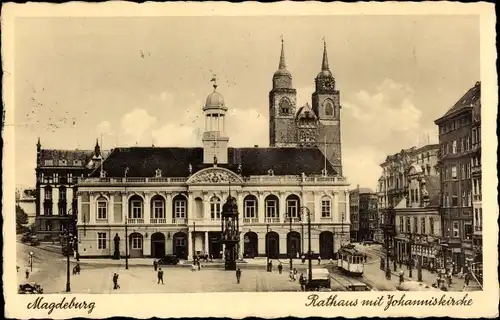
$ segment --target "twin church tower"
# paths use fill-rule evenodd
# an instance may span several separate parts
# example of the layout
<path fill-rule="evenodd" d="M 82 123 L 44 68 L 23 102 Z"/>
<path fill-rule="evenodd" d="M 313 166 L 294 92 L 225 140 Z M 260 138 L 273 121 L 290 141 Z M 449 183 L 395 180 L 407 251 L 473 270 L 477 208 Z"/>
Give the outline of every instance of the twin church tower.
<path fill-rule="evenodd" d="M 281 53 L 278 70 L 273 75 L 273 86 L 269 94 L 269 116 L 270 120 L 269 133 L 271 147 L 316 147 L 322 150 L 338 174 L 342 175 L 341 146 L 340 113 L 339 91 L 335 89 L 335 80 L 329 68 L 326 44 L 324 46 L 321 70 L 315 78 L 315 91 L 312 95 L 312 107 L 307 104 L 297 109 L 296 89 L 292 86 L 292 75 L 286 68 L 284 44 L 282 39 Z"/>

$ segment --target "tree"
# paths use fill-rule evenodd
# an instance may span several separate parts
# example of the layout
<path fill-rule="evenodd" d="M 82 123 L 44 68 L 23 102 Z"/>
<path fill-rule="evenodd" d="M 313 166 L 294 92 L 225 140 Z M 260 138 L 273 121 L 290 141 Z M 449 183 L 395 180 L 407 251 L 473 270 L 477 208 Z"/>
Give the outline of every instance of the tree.
<path fill-rule="evenodd" d="M 18 205 L 16 205 L 16 232 L 19 233 L 23 232 L 23 231 L 25 227 L 24 227 L 28 222 L 28 216 L 24 210 Z"/>

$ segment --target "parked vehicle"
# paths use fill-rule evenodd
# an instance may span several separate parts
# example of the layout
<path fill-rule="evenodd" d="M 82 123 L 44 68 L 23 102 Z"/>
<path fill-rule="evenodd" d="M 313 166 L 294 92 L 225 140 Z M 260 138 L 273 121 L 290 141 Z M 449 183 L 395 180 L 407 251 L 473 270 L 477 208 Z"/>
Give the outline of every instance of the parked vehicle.
<path fill-rule="evenodd" d="M 28 233 L 23 234 L 21 238 L 21 242 L 23 243 L 27 243 L 30 242 L 30 237 L 31 239 L 32 234 L 28 232 Z"/>
<path fill-rule="evenodd" d="M 163 265 L 176 265 L 179 263 L 179 259 L 174 255 L 172 254 L 168 254 L 170 255 L 165 255 L 165 256 L 159 259 L 158 264 Z"/>
<path fill-rule="evenodd" d="M 40 245 L 40 242 L 37 236 L 30 236 L 29 243 L 32 246 L 36 246 Z"/>
<path fill-rule="evenodd" d="M 35 283 L 25 283 L 27 284 L 23 284 L 19 285 L 18 293 L 21 294 L 43 294 L 43 288 L 39 285 Z"/>
<path fill-rule="evenodd" d="M 328 270 L 323 268 L 319 268 L 317 269 L 312 269 L 312 277 L 311 281 L 306 280 L 306 282 L 305 287 L 306 291 L 311 291 L 326 290 L 331 289 L 331 278 L 330 274 Z M 308 273 L 308 271 L 306 271 L 306 276 Z"/>
<path fill-rule="evenodd" d="M 344 272 L 350 275 L 359 276 L 363 275 L 364 269 L 364 256 L 362 252 L 357 251 L 354 245 L 351 244 L 344 246 L 338 251 L 337 260 L 337 266 Z"/>

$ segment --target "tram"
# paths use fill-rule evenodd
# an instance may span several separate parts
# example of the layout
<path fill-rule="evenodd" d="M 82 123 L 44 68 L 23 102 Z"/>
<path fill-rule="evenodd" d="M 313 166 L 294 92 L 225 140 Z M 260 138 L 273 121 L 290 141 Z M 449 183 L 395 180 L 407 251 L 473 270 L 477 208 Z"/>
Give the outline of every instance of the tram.
<path fill-rule="evenodd" d="M 337 267 L 347 274 L 357 276 L 361 276 L 364 271 L 364 256 L 361 252 L 357 251 L 354 245 L 350 244 L 344 246 L 339 249 L 337 256 Z"/>

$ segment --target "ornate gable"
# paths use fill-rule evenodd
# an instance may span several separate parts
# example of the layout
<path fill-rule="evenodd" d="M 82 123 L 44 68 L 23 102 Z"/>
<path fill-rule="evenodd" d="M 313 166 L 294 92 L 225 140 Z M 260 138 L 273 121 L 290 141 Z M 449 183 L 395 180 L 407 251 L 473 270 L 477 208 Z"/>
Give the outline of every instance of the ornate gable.
<path fill-rule="evenodd" d="M 237 175 L 231 171 L 227 169 L 218 167 L 213 167 L 204 169 L 194 174 L 188 179 L 187 183 L 190 184 L 242 184 L 243 180 Z"/>

